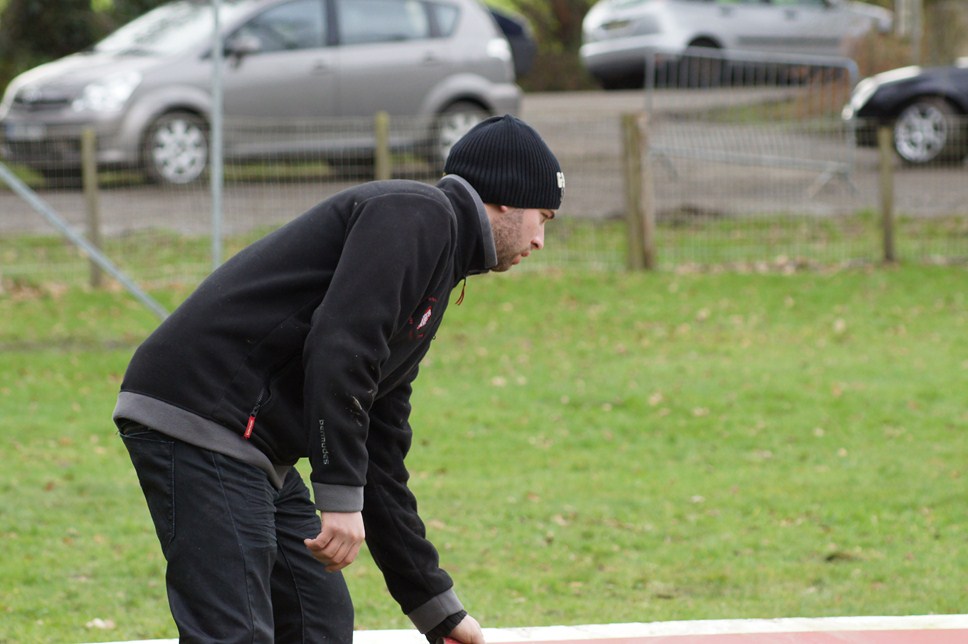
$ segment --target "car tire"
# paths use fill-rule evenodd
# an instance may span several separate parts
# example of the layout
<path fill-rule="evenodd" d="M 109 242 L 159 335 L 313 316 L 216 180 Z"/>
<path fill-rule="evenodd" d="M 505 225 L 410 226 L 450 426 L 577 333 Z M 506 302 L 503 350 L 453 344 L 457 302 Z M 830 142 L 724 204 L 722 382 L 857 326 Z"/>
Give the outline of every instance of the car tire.
<path fill-rule="evenodd" d="M 442 169 L 452 146 L 475 125 L 491 116 L 489 112 L 482 107 L 474 103 L 463 101 L 450 105 L 437 115 L 434 122 L 431 148 L 428 155 L 432 164 L 437 168 Z"/>
<path fill-rule="evenodd" d="M 922 165 L 963 159 L 968 151 L 962 117 L 951 104 L 939 97 L 924 97 L 916 100 L 903 109 L 894 123 L 893 130 L 895 152 L 905 163 L 913 165 Z"/>
<path fill-rule="evenodd" d="M 208 127 L 204 119 L 195 114 L 187 112 L 170 112 L 156 119 L 145 133 L 142 154 L 143 168 L 148 179 L 153 182 L 165 184 L 189 184 L 201 178 L 208 166 L 210 149 Z"/>

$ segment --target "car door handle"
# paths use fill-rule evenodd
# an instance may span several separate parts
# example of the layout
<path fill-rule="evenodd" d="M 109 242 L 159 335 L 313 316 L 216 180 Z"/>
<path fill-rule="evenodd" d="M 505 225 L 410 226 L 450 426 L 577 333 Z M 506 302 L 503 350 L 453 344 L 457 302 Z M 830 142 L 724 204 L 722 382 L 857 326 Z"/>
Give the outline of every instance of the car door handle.
<path fill-rule="evenodd" d="M 318 60 L 313 63 L 312 72 L 314 74 L 325 74 L 331 72 L 331 67 L 326 61 Z"/>

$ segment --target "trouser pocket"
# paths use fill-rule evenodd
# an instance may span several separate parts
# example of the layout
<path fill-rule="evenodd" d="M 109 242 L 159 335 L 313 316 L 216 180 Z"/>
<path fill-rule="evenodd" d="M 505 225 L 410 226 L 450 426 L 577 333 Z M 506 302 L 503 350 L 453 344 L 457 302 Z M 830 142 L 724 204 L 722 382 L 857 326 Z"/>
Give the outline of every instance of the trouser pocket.
<path fill-rule="evenodd" d="M 174 486 L 174 441 L 165 435 L 139 424 L 129 423 L 122 428 L 120 435 L 126 447 L 138 477 L 163 553 L 174 539 L 175 529 Z"/>

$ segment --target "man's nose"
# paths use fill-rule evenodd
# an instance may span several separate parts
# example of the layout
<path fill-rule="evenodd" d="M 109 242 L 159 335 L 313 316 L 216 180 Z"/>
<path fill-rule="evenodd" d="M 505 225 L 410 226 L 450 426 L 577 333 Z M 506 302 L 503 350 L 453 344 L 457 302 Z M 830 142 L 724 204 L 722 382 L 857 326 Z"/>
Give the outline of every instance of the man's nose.
<path fill-rule="evenodd" d="M 537 233 L 531 241 L 531 245 L 533 249 L 538 250 L 542 249 L 544 246 L 544 231 L 542 227 Z"/>

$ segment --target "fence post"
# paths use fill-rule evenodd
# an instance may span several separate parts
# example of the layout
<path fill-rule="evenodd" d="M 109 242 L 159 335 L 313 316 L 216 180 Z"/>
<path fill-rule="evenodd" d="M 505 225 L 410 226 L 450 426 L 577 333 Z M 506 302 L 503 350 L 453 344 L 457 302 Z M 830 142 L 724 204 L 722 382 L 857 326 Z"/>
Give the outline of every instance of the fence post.
<path fill-rule="evenodd" d="M 385 180 L 392 178 L 392 172 L 389 141 L 390 133 L 390 123 L 389 114 L 383 110 L 375 114 L 374 119 L 375 139 L 374 162 L 374 176 L 376 180 Z"/>
<path fill-rule="evenodd" d="M 626 203 L 626 216 L 628 243 L 628 270 L 654 269 L 656 264 L 656 255 L 654 235 L 655 227 L 655 218 L 653 194 L 653 178 L 650 167 L 648 149 L 647 116 L 644 112 L 622 114 L 622 122 Z"/>
<path fill-rule="evenodd" d="M 894 159 L 892 143 L 893 139 L 891 126 L 879 125 L 877 134 L 879 157 L 879 180 L 883 253 L 883 260 L 888 263 L 896 262 L 894 228 L 894 182 L 893 171 Z"/>
<path fill-rule="evenodd" d="M 102 246 L 100 223 L 98 182 L 96 158 L 96 136 L 93 128 L 85 128 L 82 133 L 81 145 L 82 163 L 82 181 L 85 203 L 87 230 L 87 237 L 92 246 L 100 250 Z M 90 284 L 92 288 L 99 288 L 102 284 L 102 272 L 100 267 L 94 259 L 90 257 Z"/>

